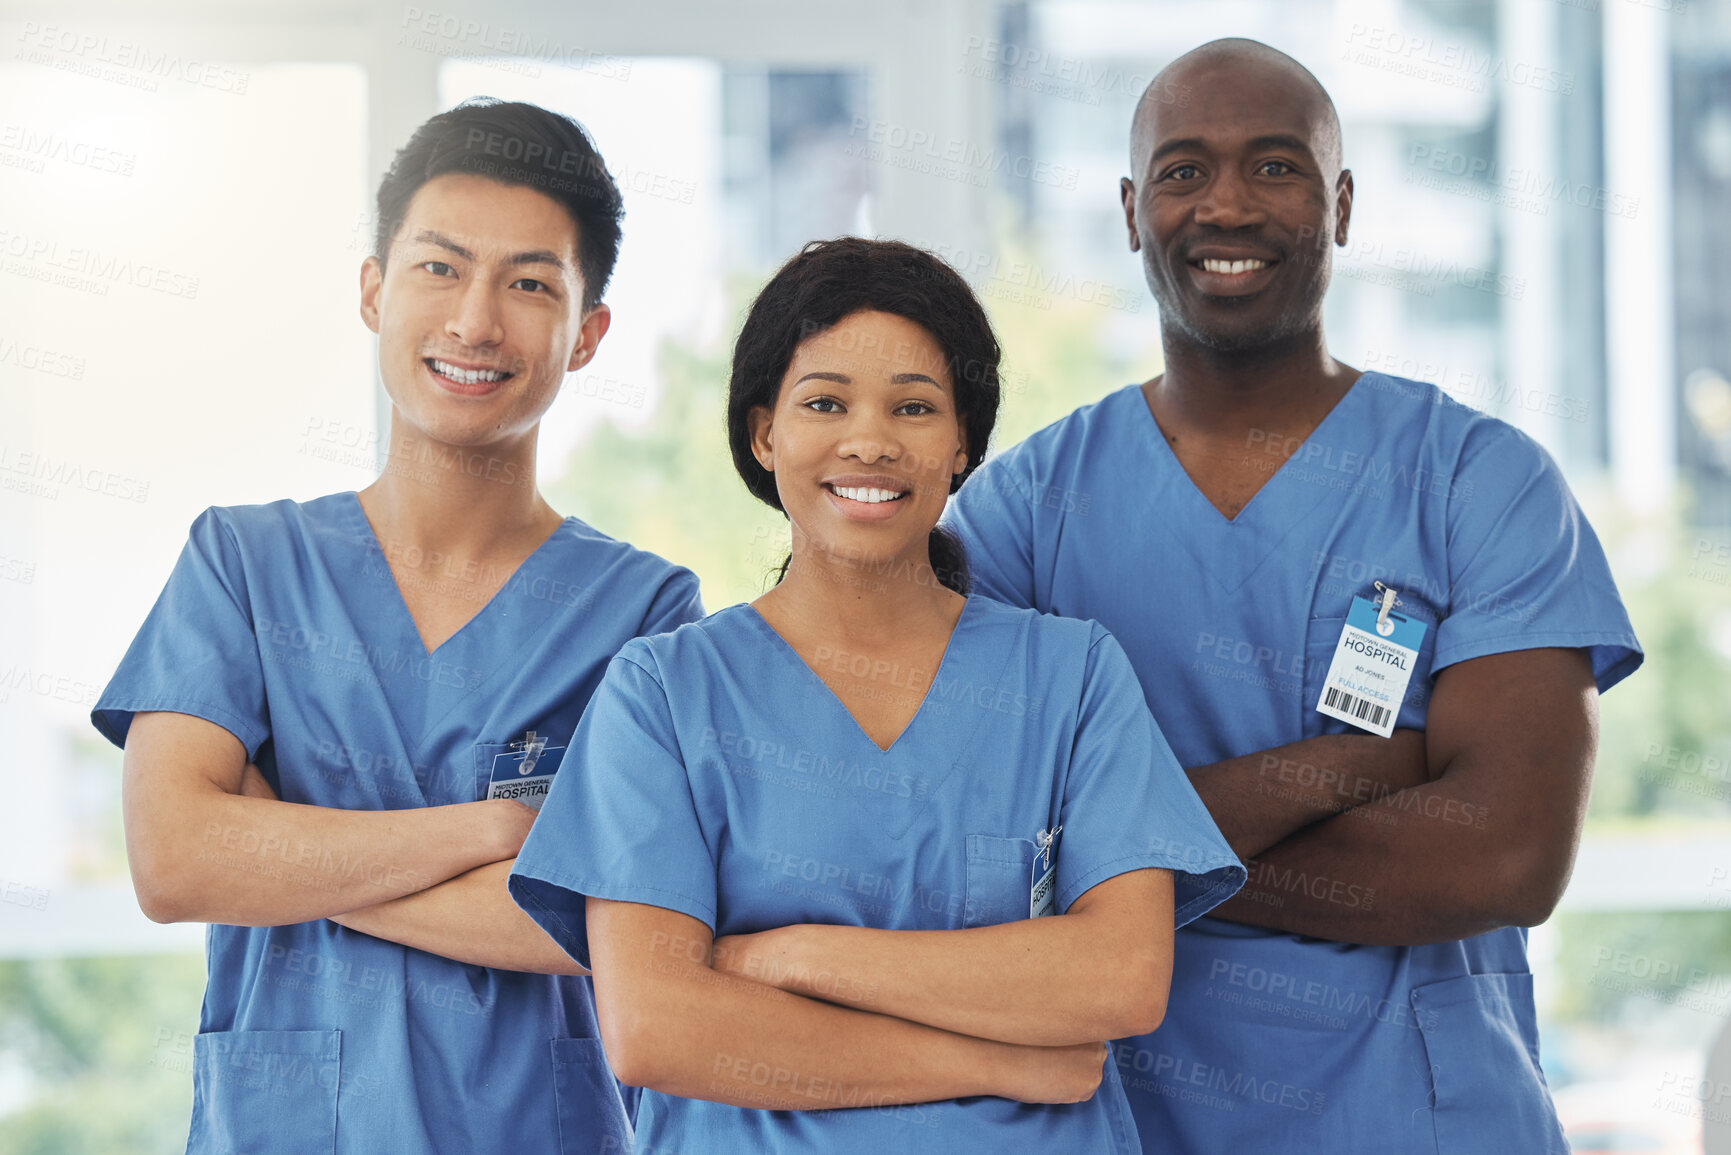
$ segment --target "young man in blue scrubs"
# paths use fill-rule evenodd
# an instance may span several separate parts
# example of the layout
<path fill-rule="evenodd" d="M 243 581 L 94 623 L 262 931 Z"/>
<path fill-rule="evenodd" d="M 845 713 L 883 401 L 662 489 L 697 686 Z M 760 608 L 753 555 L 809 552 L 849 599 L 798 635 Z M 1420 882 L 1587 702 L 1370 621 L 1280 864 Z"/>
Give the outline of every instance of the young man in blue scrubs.
<path fill-rule="evenodd" d="M 1128 235 L 1161 310 L 1165 373 L 1081 409 L 984 466 L 952 506 L 981 589 L 1019 605 L 1102 622 L 1123 644 L 1177 756 L 1251 877 L 1241 894 L 1179 933 L 1168 1016 L 1157 1033 L 1114 1045 L 1146 1151 L 1566 1152 L 1540 1068 L 1525 929 L 1549 917 L 1567 881 L 1582 823 L 1596 746 L 1597 695 L 1636 669 L 1642 657 L 1600 547 L 1552 460 L 1526 436 L 1419 383 L 1356 370 L 1328 354 L 1320 318 L 1333 244 L 1346 243 L 1354 190 L 1331 101 L 1313 77 L 1288 56 L 1249 40 L 1205 44 L 1164 70 L 1138 105 L 1122 198 Z"/>
<path fill-rule="evenodd" d="M 601 297 L 619 250 L 621 199 L 591 141 L 577 122 L 530 105 L 475 100 L 419 128 L 380 186 L 377 248 L 361 268 L 361 318 L 379 337 L 379 372 L 392 404 L 389 465 L 368 489 L 299 502 L 211 509 L 200 516 L 168 584 L 92 715 L 98 729 L 125 748 L 123 800 L 130 864 L 142 907 L 156 921 L 208 921 L 208 982 L 196 1047 L 190 1152 L 586 1152 L 628 1149 L 630 1128 L 600 1047 L 590 988 L 568 957 L 510 900 L 504 883 L 535 813 L 530 807 L 551 783 L 589 697 L 621 644 L 702 616 L 692 574 L 553 512 L 534 486 L 537 427 L 567 373 L 590 361 L 610 322 Z"/>

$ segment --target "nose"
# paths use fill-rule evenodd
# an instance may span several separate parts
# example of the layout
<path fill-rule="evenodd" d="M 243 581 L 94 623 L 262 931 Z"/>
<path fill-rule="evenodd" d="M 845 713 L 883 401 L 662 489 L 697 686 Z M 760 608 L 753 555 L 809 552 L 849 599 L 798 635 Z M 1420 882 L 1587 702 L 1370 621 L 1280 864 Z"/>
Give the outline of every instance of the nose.
<path fill-rule="evenodd" d="M 465 346 L 496 346 L 502 342 L 504 334 L 500 294 L 483 278 L 476 277 L 469 280 L 455 303 L 455 308 L 445 324 L 446 333 Z"/>
<path fill-rule="evenodd" d="M 867 464 L 882 461 L 897 462 L 902 455 L 903 449 L 892 418 L 870 406 L 862 406 L 850 412 L 836 449 L 838 456 L 855 459 Z"/>
<path fill-rule="evenodd" d="M 1223 229 L 1236 229 L 1261 225 L 1267 222 L 1266 209 L 1252 187 L 1239 172 L 1229 166 L 1214 177 L 1195 206 L 1194 219 L 1197 224 Z"/>

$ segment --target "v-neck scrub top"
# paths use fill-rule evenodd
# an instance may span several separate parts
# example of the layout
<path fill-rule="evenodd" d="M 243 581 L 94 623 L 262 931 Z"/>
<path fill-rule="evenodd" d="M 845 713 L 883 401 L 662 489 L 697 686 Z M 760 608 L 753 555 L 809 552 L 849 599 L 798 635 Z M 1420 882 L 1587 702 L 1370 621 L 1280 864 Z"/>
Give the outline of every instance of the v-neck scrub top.
<path fill-rule="evenodd" d="M 1244 874 L 1173 758 L 1151 717 L 1122 650 L 1099 625 L 1039 615 L 975 597 L 966 602 L 939 667 L 927 680 L 885 674 L 886 692 L 925 692 L 917 714 L 886 752 L 870 740 L 831 690 L 753 608 L 739 604 L 661 637 L 632 641 L 615 657 L 509 882 L 516 900 L 576 959 L 589 964 L 584 895 L 647 904 L 688 914 L 721 936 L 810 923 L 911 930 L 958 929 L 1028 918 L 1038 833 L 1056 828 L 1056 910 L 1107 878 L 1146 867 L 1175 871 L 1177 923 L 1182 924 L 1231 895 Z M 1111 1066 L 1098 1093 L 1083 1104 L 1034 1107 L 991 1096 L 895 1107 L 770 1111 L 644 1092 L 636 1121 L 641 1151 L 722 1152 L 1132 1152 L 1139 1149 L 1115 1071 Z"/>
<path fill-rule="evenodd" d="M 1399 612 L 1427 627 L 1396 725 L 1423 729 L 1433 675 L 1458 661 L 1514 650 L 1555 646 L 1585 651 L 1602 692 L 1637 668 L 1642 655 L 1598 542 L 1550 457 L 1516 429 L 1461 405 L 1427 384 L 1366 372 L 1288 460 L 1283 446 L 1248 443 L 1244 453 L 1266 459 L 1271 477 L 1234 520 L 1223 518 L 1189 479 L 1134 385 L 1079 410 L 990 461 L 960 489 L 950 511 L 981 591 L 1017 606 L 1102 622 L 1122 644 L 1181 764 L 1191 768 L 1325 734 L 1362 733 L 1316 710 L 1352 598 L 1373 598 L 1376 580 L 1398 590 Z M 1205 1153 L 1280 1149 L 1345 1153 L 1565 1152 L 1566 1148 L 1542 1077 L 1524 929 L 1509 927 L 1463 941 L 1408 947 L 1345 945 L 1206 918 L 1179 932 L 1168 1011 L 1159 1031 L 1114 1048 L 1147 1151 Z M 1462 854 L 1482 853 L 1472 812 L 1462 809 L 1423 816 L 1458 827 Z M 1374 878 L 1320 881 L 1340 902 L 1375 901 Z M 1318 889 L 1300 873 L 1271 883 Z"/>
<path fill-rule="evenodd" d="M 548 739 L 540 768 L 561 757 L 608 662 L 627 640 L 701 616 L 692 574 L 567 518 L 457 634 L 427 653 L 355 493 L 208 511 L 198 518 L 168 583 L 92 713 L 96 728 L 120 746 L 137 711 L 168 711 L 201 717 L 233 732 L 283 801 L 354 810 L 395 810 L 481 800 L 496 762 L 531 730 Z M 277 927 L 210 926 L 207 937 L 208 980 L 194 1053 L 194 1103 L 188 1152 L 226 1155 L 241 1152 L 577 1154 L 629 1148 L 630 1128 L 601 1049 L 588 980 L 474 967 L 316 920 Z M 208 831 L 198 853 L 237 870 L 292 877 L 308 863 L 341 870 L 319 847 L 267 847 Z M 416 579 L 462 582 L 467 575 L 427 566 Z"/>

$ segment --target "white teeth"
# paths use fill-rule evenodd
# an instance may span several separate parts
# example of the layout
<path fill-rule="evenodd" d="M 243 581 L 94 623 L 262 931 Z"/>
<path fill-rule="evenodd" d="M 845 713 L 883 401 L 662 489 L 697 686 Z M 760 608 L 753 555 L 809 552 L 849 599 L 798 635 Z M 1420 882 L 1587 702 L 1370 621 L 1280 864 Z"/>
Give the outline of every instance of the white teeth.
<path fill-rule="evenodd" d="M 1258 270 L 1267 267 L 1268 262 L 1257 259 L 1249 259 L 1229 261 L 1210 258 L 1204 258 L 1201 263 L 1205 271 L 1226 274 L 1235 274 Z"/>
<path fill-rule="evenodd" d="M 431 363 L 436 372 L 460 383 L 469 385 L 496 382 L 504 379 L 510 375 L 502 371 L 468 370 L 433 358 Z"/>
<path fill-rule="evenodd" d="M 832 486 L 833 492 L 851 500 L 867 503 L 877 503 L 894 500 L 903 496 L 902 492 L 873 488 L 860 488 Z"/>

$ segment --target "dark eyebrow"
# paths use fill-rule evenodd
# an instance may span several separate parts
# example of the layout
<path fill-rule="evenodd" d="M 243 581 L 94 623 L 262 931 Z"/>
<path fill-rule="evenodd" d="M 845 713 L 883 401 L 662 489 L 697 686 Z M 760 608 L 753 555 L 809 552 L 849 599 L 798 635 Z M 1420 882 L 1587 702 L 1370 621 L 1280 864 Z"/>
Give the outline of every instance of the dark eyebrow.
<path fill-rule="evenodd" d="M 1150 163 L 1155 162 L 1171 152 L 1188 149 L 1206 151 L 1206 147 L 1200 138 L 1191 137 L 1169 140 L 1156 147 L 1150 157 Z"/>
<path fill-rule="evenodd" d="M 1307 156 L 1311 155 L 1310 145 L 1307 141 L 1290 134 L 1271 134 L 1255 138 L 1248 143 L 1252 149 L 1279 148 L 1303 153 Z"/>
<path fill-rule="evenodd" d="M 844 374 L 825 371 L 814 371 L 804 375 L 795 382 L 796 386 L 808 380 L 819 380 L 848 385 L 853 383 L 852 378 Z M 939 383 L 927 375 L 920 373 L 901 373 L 892 377 L 891 383 L 899 385 L 922 382 L 941 388 Z"/>
<path fill-rule="evenodd" d="M 1310 143 L 1292 134 L 1270 134 L 1257 137 L 1248 142 L 1248 147 L 1253 150 L 1271 148 L 1285 148 L 1311 156 Z M 1168 153 L 1183 150 L 1211 151 L 1202 139 L 1194 137 L 1171 139 L 1158 146 L 1151 155 L 1150 163 L 1156 162 Z"/>
<path fill-rule="evenodd" d="M 514 265 L 541 264 L 549 264 L 560 270 L 564 270 L 566 266 L 563 260 L 555 253 L 545 250 L 541 250 L 515 254 L 510 259 L 510 263 Z"/>
<path fill-rule="evenodd" d="M 472 252 L 436 231 L 423 229 L 413 239 L 415 243 L 429 243 L 447 250 L 462 258 L 471 260 L 475 258 Z"/>
<path fill-rule="evenodd" d="M 466 260 L 475 260 L 474 254 L 468 249 L 449 238 L 433 230 L 422 229 L 413 239 L 417 243 L 428 243 L 447 250 Z M 561 270 L 565 269 L 565 262 L 556 254 L 546 249 L 515 254 L 508 260 L 511 265 L 549 264 Z"/>

